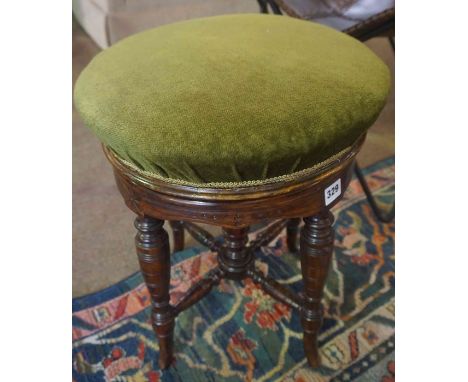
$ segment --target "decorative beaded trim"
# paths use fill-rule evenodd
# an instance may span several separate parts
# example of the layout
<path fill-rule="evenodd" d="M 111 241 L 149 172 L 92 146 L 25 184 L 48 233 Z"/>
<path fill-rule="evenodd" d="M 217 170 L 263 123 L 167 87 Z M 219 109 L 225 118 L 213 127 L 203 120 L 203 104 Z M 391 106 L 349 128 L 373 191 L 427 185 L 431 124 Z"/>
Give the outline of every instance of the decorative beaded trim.
<path fill-rule="evenodd" d="M 177 179 L 165 177 L 155 173 L 140 169 L 130 162 L 120 157 L 109 147 L 108 148 L 112 153 L 115 158 L 133 171 L 150 179 L 154 179 L 172 184 L 195 187 L 214 188 L 228 189 L 229 188 L 242 188 L 255 186 L 259 186 L 281 182 L 297 180 L 311 174 L 335 161 L 352 150 L 354 145 L 346 148 L 323 161 L 318 163 L 311 167 L 292 173 L 260 180 L 253 180 L 238 182 L 216 182 L 198 183 Z"/>

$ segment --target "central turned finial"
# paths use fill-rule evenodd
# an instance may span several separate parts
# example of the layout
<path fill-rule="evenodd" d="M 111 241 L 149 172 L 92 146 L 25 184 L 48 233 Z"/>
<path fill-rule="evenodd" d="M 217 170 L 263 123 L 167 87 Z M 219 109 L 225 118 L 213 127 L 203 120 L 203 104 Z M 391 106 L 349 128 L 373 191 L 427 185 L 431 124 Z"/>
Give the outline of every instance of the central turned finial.
<path fill-rule="evenodd" d="M 218 257 L 219 266 L 224 273 L 226 278 L 236 280 L 240 280 L 246 277 L 247 271 L 253 260 L 252 251 L 248 250 L 247 246 L 249 227 L 245 227 L 241 228 L 223 228 L 223 231 L 225 242 L 220 251 Z"/>

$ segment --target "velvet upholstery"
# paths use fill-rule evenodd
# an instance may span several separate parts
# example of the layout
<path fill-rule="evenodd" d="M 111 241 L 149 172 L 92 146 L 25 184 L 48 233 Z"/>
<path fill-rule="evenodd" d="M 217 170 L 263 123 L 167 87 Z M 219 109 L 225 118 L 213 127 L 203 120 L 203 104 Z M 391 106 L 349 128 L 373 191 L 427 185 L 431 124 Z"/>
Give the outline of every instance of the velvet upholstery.
<path fill-rule="evenodd" d="M 361 42 L 328 27 L 306 21 L 271 15 L 227 15 L 181 22 L 146 31 L 127 38 L 97 55 L 82 73 L 75 86 L 75 104 L 85 123 L 100 139 L 120 156 L 141 169 L 166 177 L 199 183 L 214 182 L 232 182 L 263 179 L 287 174 L 313 166 L 350 145 L 372 125 L 383 107 L 390 87 L 389 71 L 383 62 Z"/>

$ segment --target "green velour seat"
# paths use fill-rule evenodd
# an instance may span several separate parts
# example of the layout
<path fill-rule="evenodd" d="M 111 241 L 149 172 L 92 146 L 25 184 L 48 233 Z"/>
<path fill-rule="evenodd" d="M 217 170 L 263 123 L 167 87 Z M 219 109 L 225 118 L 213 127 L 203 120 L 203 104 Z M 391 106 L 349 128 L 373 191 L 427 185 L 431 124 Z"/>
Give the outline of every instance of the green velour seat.
<path fill-rule="evenodd" d="M 97 55 L 81 74 L 75 86 L 75 104 L 86 125 L 119 156 L 139 168 L 160 177 L 196 183 L 253 181 L 286 175 L 311 167 L 348 147 L 372 125 L 383 107 L 390 88 L 389 70 L 383 62 L 363 44 L 346 35 L 324 26 L 287 17 L 267 15 L 229 15 L 181 22 L 146 31 L 127 38 Z"/>

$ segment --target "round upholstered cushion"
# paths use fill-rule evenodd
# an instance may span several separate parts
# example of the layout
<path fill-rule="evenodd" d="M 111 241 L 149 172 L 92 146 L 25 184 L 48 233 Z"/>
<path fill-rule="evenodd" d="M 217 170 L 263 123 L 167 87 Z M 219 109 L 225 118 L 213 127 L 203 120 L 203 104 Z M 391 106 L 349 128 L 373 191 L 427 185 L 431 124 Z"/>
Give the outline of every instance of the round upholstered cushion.
<path fill-rule="evenodd" d="M 87 126 L 118 155 L 142 169 L 165 177 L 198 183 L 215 182 L 230 182 L 265 179 L 291 173 L 313 166 L 349 146 L 372 125 L 384 105 L 390 84 L 389 71 L 383 62 L 363 44 L 346 35 L 324 26 L 287 17 L 266 15 L 230 15 L 187 21 L 156 28 L 129 37 L 97 55 L 81 74 L 75 86 L 75 104 Z"/>

